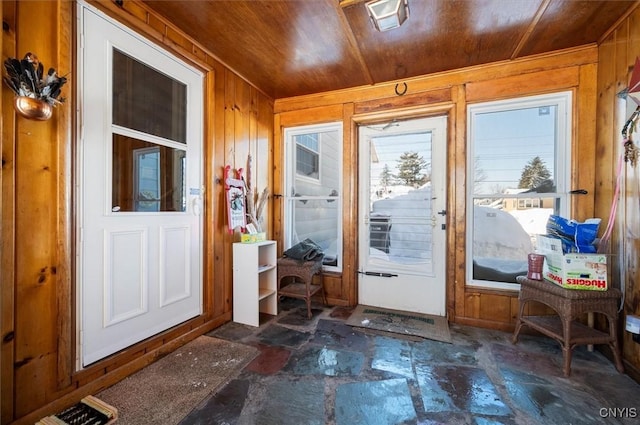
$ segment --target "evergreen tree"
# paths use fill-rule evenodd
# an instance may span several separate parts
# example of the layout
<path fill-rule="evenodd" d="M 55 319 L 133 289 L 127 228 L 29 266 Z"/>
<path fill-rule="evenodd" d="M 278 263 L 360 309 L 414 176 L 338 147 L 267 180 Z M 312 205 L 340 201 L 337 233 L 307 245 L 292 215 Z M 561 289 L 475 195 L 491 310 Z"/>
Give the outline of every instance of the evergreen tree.
<path fill-rule="evenodd" d="M 387 190 L 388 186 L 392 185 L 394 181 L 393 176 L 389 168 L 388 164 L 385 163 L 384 167 L 381 173 L 380 174 L 380 184 L 385 191 Z"/>
<path fill-rule="evenodd" d="M 421 186 L 430 181 L 430 176 L 422 171 L 427 169 L 428 165 L 427 161 L 416 152 L 405 152 L 400 157 L 397 167 L 399 172 L 395 177 L 400 180 L 404 184 L 416 188 Z"/>
<path fill-rule="evenodd" d="M 526 164 L 523 169 L 519 183 L 518 188 L 532 189 L 544 185 L 542 184 L 548 182 L 551 175 L 546 166 L 539 156 L 536 156 Z"/>

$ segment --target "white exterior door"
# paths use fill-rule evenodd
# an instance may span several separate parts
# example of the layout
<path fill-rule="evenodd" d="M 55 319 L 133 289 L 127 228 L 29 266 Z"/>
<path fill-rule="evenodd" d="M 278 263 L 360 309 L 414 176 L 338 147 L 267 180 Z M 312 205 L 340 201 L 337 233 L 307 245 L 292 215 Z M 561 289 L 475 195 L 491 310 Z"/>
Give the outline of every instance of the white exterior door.
<path fill-rule="evenodd" d="M 446 169 L 446 116 L 441 117 L 396 121 L 382 125 L 361 125 L 359 129 L 360 186 L 359 193 L 359 247 L 359 304 L 441 316 L 445 315 L 446 271 L 446 241 L 445 237 L 446 207 L 445 175 Z"/>
<path fill-rule="evenodd" d="M 203 114 L 203 75 L 129 30 L 123 28 L 88 6 L 79 5 L 81 36 L 79 51 L 80 79 L 80 142 L 78 148 L 79 191 L 78 268 L 80 365 L 85 366 L 200 314 L 202 310 L 202 224 L 201 209 Z"/>

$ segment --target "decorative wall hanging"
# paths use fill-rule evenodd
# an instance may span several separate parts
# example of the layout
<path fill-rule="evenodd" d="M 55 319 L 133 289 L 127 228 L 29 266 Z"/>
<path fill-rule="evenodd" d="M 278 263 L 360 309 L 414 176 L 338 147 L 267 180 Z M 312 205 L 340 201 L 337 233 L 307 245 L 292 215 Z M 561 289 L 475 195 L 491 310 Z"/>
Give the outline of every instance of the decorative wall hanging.
<path fill-rule="evenodd" d="M 634 143 L 632 139 L 632 135 L 636 130 L 636 126 L 640 113 L 640 57 L 636 57 L 635 64 L 625 96 L 631 99 L 637 106 L 634 112 L 629 117 L 623 127 L 622 134 L 625 152 L 624 155 L 624 161 L 629 163 L 635 167 L 638 157 L 638 148 Z"/>
<path fill-rule="evenodd" d="M 249 223 L 253 225 L 257 232 L 263 232 L 263 214 L 269 194 L 268 188 L 265 188 L 257 197 L 253 187 L 251 175 L 252 163 L 252 157 L 250 154 L 247 159 L 246 186 L 247 208 L 247 216 Z"/>
<path fill-rule="evenodd" d="M 228 223 L 228 232 L 231 234 L 238 226 L 243 233 L 246 227 L 245 184 L 242 178 L 242 169 L 237 169 L 234 176 L 231 175 L 231 166 L 227 165 L 224 169 L 224 178 L 227 207 Z"/>
<path fill-rule="evenodd" d="M 33 53 L 28 52 L 21 61 L 13 57 L 6 59 L 4 63 L 5 70 L 7 75 L 3 76 L 3 80 L 16 95 L 14 102 L 14 107 L 17 113 L 28 119 L 37 120 L 48 120 L 52 115 L 52 108 L 66 100 L 60 97 L 62 87 L 67 81 L 66 77 L 59 76 L 54 68 L 49 68 L 45 76 L 44 71 L 44 66 Z"/>
<path fill-rule="evenodd" d="M 396 95 L 401 96 L 405 95 L 407 91 L 408 87 L 408 86 L 405 81 L 401 84 L 403 85 L 403 89 L 401 90 L 399 89 L 400 85 L 400 83 L 396 84 L 395 89 L 395 91 Z"/>

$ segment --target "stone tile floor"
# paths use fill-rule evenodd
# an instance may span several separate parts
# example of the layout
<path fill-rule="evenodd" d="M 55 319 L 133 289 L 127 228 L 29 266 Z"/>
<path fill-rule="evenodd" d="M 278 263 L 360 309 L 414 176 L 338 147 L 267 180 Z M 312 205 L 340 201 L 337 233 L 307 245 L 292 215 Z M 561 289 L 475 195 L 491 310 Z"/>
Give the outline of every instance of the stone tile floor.
<path fill-rule="evenodd" d="M 211 332 L 212 336 L 259 347 L 260 354 L 234 379 L 194 409 L 180 424 L 249 424 L 272 425 L 333 424 L 337 425 L 438 424 L 536 424 L 640 424 L 640 385 L 626 375 L 618 373 L 612 363 L 598 351 L 590 352 L 584 346 L 574 349 L 571 377 L 562 376 L 562 353 L 558 343 L 545 337 L 521 334 L 518 344 L 511 344 L 511 334 L 464 326 L 451 325 L 453 344 L 352 328 L 344 323 L 353 309 L 337 307 L 315 307 L 312 320 L 307 319 L 304 305 L 294 300 L 283 300 L 279 316 L 262 316 L 259 328 L 229 323 Z"/>

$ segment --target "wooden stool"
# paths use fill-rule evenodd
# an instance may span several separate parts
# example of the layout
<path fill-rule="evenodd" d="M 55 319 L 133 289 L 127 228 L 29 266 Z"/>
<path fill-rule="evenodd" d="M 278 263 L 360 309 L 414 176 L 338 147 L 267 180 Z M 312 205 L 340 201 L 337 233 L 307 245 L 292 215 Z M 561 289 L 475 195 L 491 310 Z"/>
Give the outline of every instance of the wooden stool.
<path fill-rule="evenodd" d="M 322 281 L 322 256 L 318 259 L 310 261 L 304 261 L 286 257 L 282 257 L 277 260 L 277 286 L 278 300 L 283 296 L 301 299 L 305 300 L 307 307 L 308 318 L 312 318 L 311 307 L 311 297 L 319 291 L 321 291 L 323 301 L 326 305 L 326 298 Z M 282 287 L 281 282 L 284 277 L 298 277 L 302 282 L 294 282 Z M 312 283 L 314 274 L 320 274 L 320 284 L 316 285 Z"/>
<path fill-rule="evenodd" d="M 613 352 L 616 368 L 620 373 L 624 372 L 618 339 L 617 326 L 618 307 L 621 297 L 621 291 L 611 288 L 606 291 L 576 290 L 566 289 L 547 281 L 530 280 L 525 276 L 519 276 L 515 279 L 521 284 L 519 299 L 519 309 L 517 321 L 512 341 L 515 345 L 522 325 L 526 325 L 556 340 L 561 344 L 563 352 L 563 372 L 565 377 L 570 376 L 570 367 L 573 348 L 578 345 L 608 344 Z M 608 333 L 591 328 L 575 320 L 585 313 L 600 313 L 605 315 L 608 320 Z M 558 316 L 524 316 L 524 310 L 525 304 L 530 301 L 535 301 L 545 304 L 557 312 Z"/>

